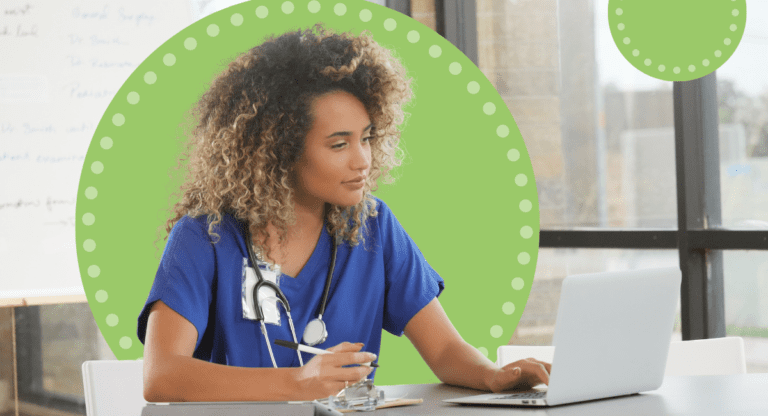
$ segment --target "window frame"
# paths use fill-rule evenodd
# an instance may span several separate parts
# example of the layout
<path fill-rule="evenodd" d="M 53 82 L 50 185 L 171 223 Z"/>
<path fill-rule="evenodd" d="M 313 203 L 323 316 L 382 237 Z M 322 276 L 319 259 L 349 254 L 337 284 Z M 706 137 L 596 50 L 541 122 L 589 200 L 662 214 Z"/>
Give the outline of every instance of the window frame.
<path fill-rule="evenodd" d="M 732 230 L 721 227 L 721 212 L 719 168 L 719 147 L 716 72 L 696 80 L 673 83 L 673 91 L 678 220 L 678 229 L 621 229 L 587 228 L 578 230 L 540 229 L 540 248 L 661 249 L 678 249 L 682 274 L 681 295 L 681 323 L 683 340 L 726 337 L 725 324 L 723 261 L 722 250 L 768 250 L 768 231 L 748 230 Z M 477 64 L 476 1 L 446 0 L 435 0 L 439 32 Z M 462 12 L 460 21 L 454 16 Z M 476 22 L 471 26 L 468 21 Z"/>
<path fill-rule="evenodd" d="M 15 307 L 14 315 L 16 331 L 16 344 L 25 348 L 17 348 L 17 359 L 18 377 L 17 381 L 19 402 L 29 403 L 44 407 L 75 414 L 86 414 L 84 397 L 57 393 L 46 390 L 43 385 L 42 334 L 42 327 L 40 317 L 40 306 Z"/>

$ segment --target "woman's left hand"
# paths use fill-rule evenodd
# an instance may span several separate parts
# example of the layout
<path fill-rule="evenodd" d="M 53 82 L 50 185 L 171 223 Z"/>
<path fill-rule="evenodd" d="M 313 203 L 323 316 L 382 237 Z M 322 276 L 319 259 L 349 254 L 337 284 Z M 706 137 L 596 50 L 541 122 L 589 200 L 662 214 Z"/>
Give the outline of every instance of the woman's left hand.
<path fill-rule="evenodd" d="M 531 358 L 528 358 L 511 363 L 497 370 L 492 377 L 487 383 L 489 389 L 495 393 L 513 389 L 518 390 L 526 390 L 543 383 L 548 385 L 549 381 L 549 375 L 551 371 L 551 364 Z"/>

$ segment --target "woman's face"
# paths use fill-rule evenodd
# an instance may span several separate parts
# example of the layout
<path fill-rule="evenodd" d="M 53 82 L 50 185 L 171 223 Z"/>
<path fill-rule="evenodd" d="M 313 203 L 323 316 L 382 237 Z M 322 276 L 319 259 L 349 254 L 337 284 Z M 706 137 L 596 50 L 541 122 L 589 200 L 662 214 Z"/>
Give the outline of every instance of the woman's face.
<path fill-rule="evenodd" d="M 371 164 L 371 123 L 370 118 L 362 103 L 351 94 L 343 91 L 334 91 L 315 98 L 311 105 L 313 124 L 305 140 L 303 153 L 296 166 L 297 189 L 295 203 L 316 208 L 328 203 L 343 206 L 354 206 L 362 200 Z"/>

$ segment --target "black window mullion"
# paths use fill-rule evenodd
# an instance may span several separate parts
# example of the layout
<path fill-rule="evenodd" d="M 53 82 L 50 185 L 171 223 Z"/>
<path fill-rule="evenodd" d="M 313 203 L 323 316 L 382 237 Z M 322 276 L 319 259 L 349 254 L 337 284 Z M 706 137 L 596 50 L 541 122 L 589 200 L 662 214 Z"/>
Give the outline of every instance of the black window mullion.
<path fill-rule="evenodd" d="M 540 230 L 540 247 L 555 248 L 574 248 L 639 249 L 677 249 L 677 232 L 673 230 L 614 230 L 599 229 L 595 230 Z"/>
<path fill-rule="evenodd" d="M 437 32 L 449 41 L 466 55 L 475 65 L 479 65 L 478 54 L 477 19 L 476 4 L 475 0 L 435 0 L 436 6 L 436 24 Z"/>
<path fill-rule="evenodd" d="M 687 235 L 690 249 L 731 250 L 764 250 L 768 249 L 768 231 L 748 230 L 688 230 Z"/>
<path fill-rule="evenodd" d="M 17 353 L 17 358 L 18 378 L 17 383 L 19 395 L 22 400 L 28 395 L 43 391 L 42 343 L 42 335 L 39 308 L 38 306 L 23 307 L 15 308 Z"/>
<path fill-rule="evenodd" d="M 386 0 L 386 7 L 397 11 L 407 16 L 411 16 L 411 0 Z"/>
<path fill-rule="evenodd" d="M 18 386 L 18 396 L 20 401 L 75 414 L 85 414 L 85 405 L 83 397 L 59 394 L 45 390 L 43 382 L 43 351 L 42 328 L 40 314 L 40 305 L 15 308 L 17 350 Z"/>
<path fill-rule="evenodd" d="M 541 229 L 540 234 L 540 247 L 547 248 L 606 248 L 629 249 L 678 249 L 678 239 L 681 235 L 677 230 L 665 229 L 633 229 L 629 230 L 619 229 L 562 230 L 550 229 Z M 687 230 L 684 235 L 690 250 L 768 250 L 768 231 L 752 230 L 745 230 L 708 229 L 704 230 Z"/>
<path fill-rule="evenodd" d="M 688 340 L 720 337 L 725 336 L 722 253 L 705 248 L 692 246 L 689 231 L 705 229 L 720 225 L 720 204 L 718 134 L 717 127 L 716 79 L 714 73 L 703 78 L 685 82 L 675 82 L 673 86 L 678 197 L 678 241 L 683 282 L 681 288 L 681 314 L 683 339 Z"/>
<path fill-rule="evenodd" d="M 716 71 L 701 79 L 702 87 L 702 122 L 704 130 L 702 144 L 704 148 L 703 155 L 704 174 L 703 178 L 704 196 L 704 207 L 705 229 L 719 228 L 722 223 L 722 211 L 720 177 L 719 132 L 719 115 L 717 93 L 717 84 Z M 707 264 L 706 284 L 708 305 L 707 316 L 707 338 L 726 337 L 725 316 L 724 281 L 724 271 L 723 252 L 708 246 L 705 251 Z"/>

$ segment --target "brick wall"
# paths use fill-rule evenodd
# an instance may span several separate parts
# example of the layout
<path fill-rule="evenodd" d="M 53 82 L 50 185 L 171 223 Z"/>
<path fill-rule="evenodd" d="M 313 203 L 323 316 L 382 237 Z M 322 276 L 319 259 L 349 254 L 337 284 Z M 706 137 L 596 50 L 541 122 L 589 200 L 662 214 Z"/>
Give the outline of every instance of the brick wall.
<path fill-rule="evenodd" d="M 518 1 L 477 0 L 479 67 L 501 95 L 513 116 L 524 139 L 532 162 L 540 198 L 541 224 L 561 223 L 565 208 L 563 194 L 564 169 L 561 136 L 558 35 L 556 0 Z"/>
<path fill-rule="evenodd" d="M 411 0 L 411 17 L 434 30 L 436 30 L 436 17 L 435 0 Z"/>

